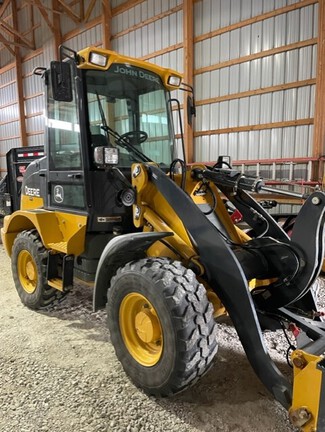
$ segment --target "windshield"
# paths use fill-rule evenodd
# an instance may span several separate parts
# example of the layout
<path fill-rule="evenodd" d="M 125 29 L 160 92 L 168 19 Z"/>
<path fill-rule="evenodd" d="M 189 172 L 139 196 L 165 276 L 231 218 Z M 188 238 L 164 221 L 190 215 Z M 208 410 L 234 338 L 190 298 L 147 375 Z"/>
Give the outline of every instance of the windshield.
<path fill-rule="evenodd" d="M 169 166 L 173 158 L 173 133 L 171 120 L 170 105 L 168 101 L 168 93 L 164 88 L 159 76 L 146 70 L 129 65 L 113 64 L 108 71 L 85 70 L 86 79 L 91 146 L 110 145 L 119 147 L 119 166 L 128 166 L 137 161 L 151 160 Z M 141 154 L 145 155 L 142 159 Z"/>

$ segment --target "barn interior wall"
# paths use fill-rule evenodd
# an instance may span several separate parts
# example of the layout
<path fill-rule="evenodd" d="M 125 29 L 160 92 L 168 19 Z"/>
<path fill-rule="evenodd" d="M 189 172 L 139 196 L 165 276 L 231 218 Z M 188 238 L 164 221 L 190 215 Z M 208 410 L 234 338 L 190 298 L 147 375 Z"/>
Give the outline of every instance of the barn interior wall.
<path fill-rule="evenodd" d="M 193 79 L 197 104 L 197 113 L 194 130 L 194 159 L 198 161 L 213 161 L 221 154 L 229 154 L 234 161 L 270 159 L 292 159 L 312 156 L 317 55 L 318 15 L 318 0 L 200 0 L 193 2 L 194 64 Z M 60 31 L 51 28 L 44 15 L 54 24 L 54 15 L 48 7 L 41 10 L 21 0 L 17 1 L 19 26 L 25 34 L 25 38 L 34 43 L 34 50 L 25 47 L 20 49 L 22 66 L 23 100 L 25 119 L 19 119 L 16 65 L 14 56 L 3 46 L 0 52 L 0 170 L 5 171 L 5 153 L 11 148 L 22 144 L 20 133 L 20 120 L 26 123 L 27 146 L 44 144 L 44 100 L 42 78 L 31 74 L 35 66 L 47 66 L 57 55 L 56 43 L 60 42 L 76 50 L 92 45 L 109 47 L 124 54 L 141 58 L 183 72 L 185 52 L 183 2 L 179 0 L 111 1 L 112 14 L 110 29 L 110 40 L 104 40 L 103 24 L 106 18 L 103 14 L 102 1 L 83 0 L 83 10 L 89 13 L 86 22 L 78 25 L 73 16 L 78 14 L 78 2 L 71 2 L 71 14 L 60 14 Z M 2 18 L 12 23 L 12 10 L 8 6 Z M 31 21 L 34 31 L 28 33 Z"/>

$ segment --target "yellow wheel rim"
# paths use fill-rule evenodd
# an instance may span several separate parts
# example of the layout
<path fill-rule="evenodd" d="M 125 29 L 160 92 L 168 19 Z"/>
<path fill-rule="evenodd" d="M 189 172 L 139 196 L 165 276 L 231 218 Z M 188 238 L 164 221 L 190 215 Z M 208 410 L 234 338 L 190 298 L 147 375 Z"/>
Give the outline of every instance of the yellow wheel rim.
<path fill-rule="evenodd" d="M 129 352 L 136 361 L 142 365 L 149 367 L 157 364 L 162 354 L 163 348 L 163 334 L 158 315 L 155 309 L 146 297 L 138 293 L 129 293 L 123 300 L 120 306 L 119 315 L 119 320 L 120 330 L 125 344 Z"/>
<path fill-rule="evenodd" d="M 21 284 L 23 288 L 28 294 L 32 294 L 36 290 L 38 279 L 37 271 L 37 267 L 33 258 L 31 254 L 26 250 L 22 250 L 18 255 L 17 266 L 19 279 Z"/>

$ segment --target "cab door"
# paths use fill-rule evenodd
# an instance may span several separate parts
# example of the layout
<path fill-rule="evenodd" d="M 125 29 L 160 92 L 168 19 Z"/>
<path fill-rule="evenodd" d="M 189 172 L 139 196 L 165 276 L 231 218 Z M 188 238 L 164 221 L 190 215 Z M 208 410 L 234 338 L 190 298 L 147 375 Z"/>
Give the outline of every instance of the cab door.
<path fill-rule="evenodd" d="M 79 112 L 78 107 L 77 92 L 75 86 L 77 72 L 75 67 L 71 62 L 71 74 L 72 100 L 68 102 L 66 101 L 58 101 L 53 99 L 51 85 L 48 86 L 47 103 L 48 162 L 48 207 L 52 209 L 60 209 L 64 211 L 80 212 L 84 213 L 86 210 L 86 203 L 84 181 L 84 163 L 82 155 Z"/>

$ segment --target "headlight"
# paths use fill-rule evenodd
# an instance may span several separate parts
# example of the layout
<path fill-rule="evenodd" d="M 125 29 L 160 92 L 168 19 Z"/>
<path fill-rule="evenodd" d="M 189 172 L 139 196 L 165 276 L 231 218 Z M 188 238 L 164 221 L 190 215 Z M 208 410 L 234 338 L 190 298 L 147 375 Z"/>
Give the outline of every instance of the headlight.
<path fill-rule="evenodd" d="M 113 165 L 117 165 L 119 162 L 119 156 L 118 149 L 113 147 L 104 146 L 94 147 L 94 161 L 98 168 L 104 168 L 107 166 Z"/>
<path fill-rule="evenodd" d="M 181 78 L 179 76 L 175 76 L 171 75 L 168 78 L 168 84 L 172 86 L 179 87 L 181 83 Z"/>
<path fill-rule="evenodd" d="M 108 56 L 100 54 L 95 52 L 91 52 L 89 56 L 89 62 L 96 65 L 103 67 L 107 66 Z"/>

